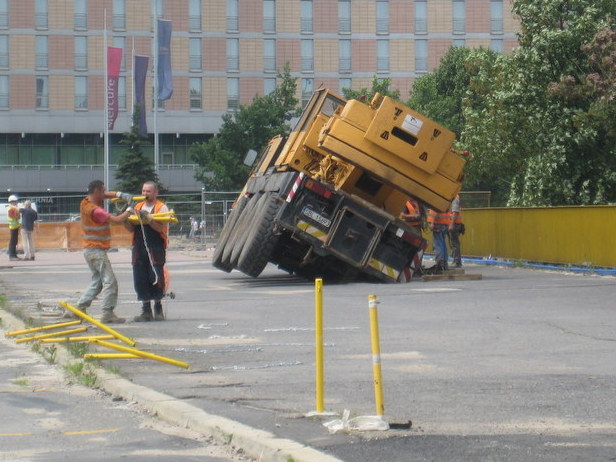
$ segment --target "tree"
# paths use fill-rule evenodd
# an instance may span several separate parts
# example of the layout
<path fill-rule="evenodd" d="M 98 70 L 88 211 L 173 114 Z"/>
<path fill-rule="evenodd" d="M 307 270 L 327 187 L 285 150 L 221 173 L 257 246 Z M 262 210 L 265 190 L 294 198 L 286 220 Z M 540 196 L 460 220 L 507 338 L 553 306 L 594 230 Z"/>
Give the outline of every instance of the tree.
<path fill-rule="evenodd" d="M 377 92 L 384 96 L 388 96 L 395 100 L 400 100 L 400 90 L 390 90 L 391 80 L 389 79 L 378 79 L 375 75 L 372 80 L 370 89 L 364 88 L 357 90 L 353 90 L 349 88 L 343 88 L 343 96 L 347 99 L 355 99 L 369 103 Z"/>
<path fill-rule="evenodd" d="M 546 0 L 539 2 L 532 0 L 515 0 L 513 8 L 521 23 L 520 48 L 510 56 L 499 57 L 489 69 L 483 69 L 469 84 L 475 97 L 467 100 L 462 141 L 475 157 L 470 168 L 476 178 L 487 178 L 490 174 L 499 176 L 500 181 L 509 186 L 508 204 L 521 206 L 542 205 L 595 204 L 614 200 L 614 169 L 601 160 L 606 157 L 614 158 L 614 143 L 602 132 L 591 126 L 580 124 L 580 115 L 589 112 L 591 101 L 581 99 L 573 100 L 555 92 L 555 86 L 565 78 L 581 83 L 592 67 L 584 47 L 616 14 L 616 4 L 611 0 Z"/>
<path fill-rule="evenodd" d="M 157 174 L 152 160 L 146 157 L 142 150 L 142 146 L 149 143 L 147 137 L 139 133 L 139 127 L 140 109 L 137 104 L 133 113 L 131 130 L 123 134 L 120 144 L 128 146 L 120 157 L 116 174 L 116 179 L 120 180 L 117 189 L 137 194 L 141 192 L 143 183 L 147 181 L 155 181 L 159 186 L 159 190 L 164 191 Z"/>
<path fill-rule="evenodd" d="M 250 105 L 241 105 L 238 111 L 223 115 L 223 122 L 218 134 L 206 142 L 193 145 L 190 149 L 191 158 L 199 165 L 195 177 L 204 184 L 206 189 L 215 191 L 236 190 L 242 187 L 251 168 L 243 164 L 243 160 L 248 150 L 253 149 L 259 152 L 274 135 L 287 135 L 291 131 L 287 121 L 298 115 L 298 101 L 296 97 L 297 80 L 291 77 L 288 63 L 279 75 L 279 83 L 273 92 L 265 96 L 255 96 Z"/>

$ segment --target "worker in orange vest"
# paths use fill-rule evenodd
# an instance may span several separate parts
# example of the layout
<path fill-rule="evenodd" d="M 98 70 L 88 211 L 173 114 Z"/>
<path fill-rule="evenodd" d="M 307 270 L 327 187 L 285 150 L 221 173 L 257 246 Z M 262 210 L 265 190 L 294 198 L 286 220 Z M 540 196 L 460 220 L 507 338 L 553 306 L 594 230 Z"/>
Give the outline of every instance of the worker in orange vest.
<path fill-rule="evenodd" d="M 449 212 L 437 212 L 431 209 L 428 210 L 427 219 L 428 225 L 433 234 L 433 244 L 435 264 L 435 271 L 438 273 L 442 272 L 448 269 L 448 256 L 446 238 L 451 220 L 451 216 Z"/>
<path fill-rule="evenodd" d="M 465 232 L 465 228 L 462 219 L 460 200 L 460 196 L 456 195 L 450 207 L 451 219 L 448 229 L 448 235 L 454 267 L 459 268 L 462 266 L 461 257 L 461 249 L 459 236 Z"/>
<path fill-rule="evenodd" d="M 405 222 L 421 237 L 424 224 L 421 205 L 419 203 L 416 199 L 409 197 L 399 217 Z M 422 268 L 423 248 L 417 251 L 413 257 L 410 266 L 410 273 L 414 276 L 420 276 L 422 273 Z"/>

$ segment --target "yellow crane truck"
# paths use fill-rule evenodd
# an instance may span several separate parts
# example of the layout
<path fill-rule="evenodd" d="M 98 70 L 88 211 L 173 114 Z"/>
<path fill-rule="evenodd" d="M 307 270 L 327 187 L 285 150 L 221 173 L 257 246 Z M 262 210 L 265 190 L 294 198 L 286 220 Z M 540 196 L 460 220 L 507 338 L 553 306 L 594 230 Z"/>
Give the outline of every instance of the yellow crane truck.
<path fill-rule="evenodd" d="M 336 281 L 364 278 L 396 283 L 417 251 L 425 247 L 426 242 L 398 217 L 408 197 L 413 196 L 435 210 L 445 211 L 460 190 L 465 158 L 451 149 L 455 138 L 452 132 L 391 98 L 377 94 L 369 104 L 356 100 L 346 100 L 325 88 L 314 93 L 288 137 L 275 136 L 261 153 L 222 231 L 213 258 L 213 266 L 228 272 L 237 269 L 252 277 L 258 277 L 269 261 L 288 272 L 311 279 L 317 277 Z"/>

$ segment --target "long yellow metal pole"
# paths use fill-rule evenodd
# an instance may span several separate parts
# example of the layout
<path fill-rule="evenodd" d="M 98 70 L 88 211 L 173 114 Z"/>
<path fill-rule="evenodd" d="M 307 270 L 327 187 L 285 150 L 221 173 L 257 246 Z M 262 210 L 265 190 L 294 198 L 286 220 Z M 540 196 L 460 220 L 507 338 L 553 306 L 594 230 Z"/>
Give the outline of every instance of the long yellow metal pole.
<path fill-rule="evenodd" d="M 135 358 L 139 358 L 141 357 L 134 354 L 128 353 L 94 353 L 90 354 L 83 354 L 84 359 L 118 359 Z"/>
<path fill-rule="evenodd" d="M 44 339 L 57 336 L 74 334 L 75 333 L 79 333 L 87 331 L 87 327 L 82 327 L 80 328 L 72 329 L 59 332 L 54 332 L 46 334 L 43 334 L 35 336 L 21 338 L 16 340 L 16 343 L 20 343 L 38 340 L 40 339 Z"/>
<path fill-rule="evenodd" d="M 377 299 L 375 295 L 369 295 L 369 308 L 371 332 L 372 354 L 373 367 L 374 385 L 375 397 L 376 415 L 380 416 L 384 416 L 383 392 L 382 388 L 381 371 L 380 343 L 379 336 L 377 303 Z"/>
<path fill-rule="evenodd" d="M 74 320 L 76 321 L 71 321 L 60 323 L 31 328 L 23 330 L 9 332 L 5 333 L 5 337 L 9 337 L 37 332 L 45 330 L 49 330 L 58 328 L 67 327 L 79 324 L 81 324 L 82 320 Z"/>
<path fill-rule="evenodd" d="M 100 335 L 98 336 L 84 336 L 62 337 L 55 337 L 43 339 L 42 338 L 41 343 L 53 343 L 74 342 L 78 342 L 83 341 L 81 342 L 89 341 L 92 339 L 109 340 L 115 338 L 113 335 Z"/>
<path fill-rule="evenodd" d="M 127 353 L 134 354 L 142 357 L 156 360 L 180 367 L 187 368 L 190 366 L 187 363 L 150 353 L 116 344 L 102 340 L 98 340 L 94 339 L 92 342 L 106 347 Z"/>
<path fill-rule="evenodd" d="M 131 339 L 126 337 L 113 329 L 110 328 L 101 322 L 88 315 L 82 311 L 74 307 L 67 303 L 62 301 L 58 304 L 69 310 L 78 316 L 93 324 L 106 332 L 112 335 L 116 338 L 131 346 L 135 346 L 136 342 Z"/>
<path fill-rule="evenodd" d="M 316 412 L 321 414 L 324 410 L 324 367 L 323 354 L 324 350 L 323 341 L 323 314 L 322 279 L 315 279 L 315 338 L 316 370 Z"/>

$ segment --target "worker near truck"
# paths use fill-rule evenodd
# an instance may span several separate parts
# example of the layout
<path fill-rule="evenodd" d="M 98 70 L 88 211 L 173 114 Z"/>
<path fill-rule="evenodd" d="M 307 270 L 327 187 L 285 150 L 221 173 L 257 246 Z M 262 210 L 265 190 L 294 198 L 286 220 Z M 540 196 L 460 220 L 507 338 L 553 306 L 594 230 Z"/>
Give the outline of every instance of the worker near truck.
<path fill-rule="evenodd" d="M 460 200 L 460 196 L 456 195 L 452 202 L 450 209 L 451 218 L 448 227 L 448 235 L 454 267 L 458 268 L 462 267 L 461 254 L 460 235 L 464 234 L 465 228 L 462 219 Z"/>
<path fill-rule="evenodd" d="M 139 225 L 133 225 L 129 222 L 125 222 L 125 227 L 133 233 L 132 248 L 132 259 L 134 287 L 138 300 L 142 302 L 141 314 L 133 318 L 135 322 L 161 321 L 165 320 L 162 303 L 165 291 L 165 281 L 164 266 L 166 262 L 166 250 L 168 242 L 168 225 L 154 220 L 153 214 L 168 212 L 167 206 L 157 198 L 159 193 L 158 185 L 152 181 L 146 181 L 142 187 L 142 195 L 146 198 L 134 206 L 139 218 Z M 152 301 L 154 305 L 154 314 L 152 310 Z"/>
<path fill-rule="evenodd" d="M 18 238 L 21 225 L 20 220 L 20 214 L 18 204 L 18 198 L 14 195 L 10 195 L 8 199 L 9 204 L 7 212 L 9 232 L 10 236 L 8 248 L 8 252 L 10 261 L 17 261 L 21 260 L 17 255 L 17 250 Z"/>
<path fill-rule="evenodd" d="M 427 216 L 428 225 L 433 235 L 433 244 L 435 264 L 434 269 L 437 273 L 448 270 L 448 255 L 446 238 L 451 220 L 451 214 L 448 212 L 438 212 L 429 208 Z"/>
<path fill-rule="evenodd" d="M 414 197 L 409 197 L 400 215 L 400 218 L 411 227 L 416 234 L 420 237 L 422 237 L 422 232 L 424 225 L 424 215 L 423 210 L 419 202 Z M 409 266 L 413 276 L 420 276 L 422 273 L 422 265 L 423 249 L 419 249 L 414 255 L 412 260 Z"/>
<path fill-rule="evenodd" d="M 35 260 L 35 245 L 33 236 L 34 224 L 38 219 L 38 212 L 32 208 L 31 201 L 24 201 L 23 207 L 19 209 L 22 219 L 22 226 L 21 230 L 22 238 L 22 244 L 24 252 L 24 260 Z"/>
<path fill-rule="evenodd" d="M 118 284 L 109 259 L 107 253 L 111 246 L 111 223 L 124 223 L 133 212 L 132 207 L 128 207 L 125 211 L 118 215 L 109 214 L 103 207 L 104 200 L 117 197 L 132 204 L 132 195 L 121 192 L 107 191 L 104 183 L 100 180 L 92 180 L 88 186 L 88 194 L 80 203 L 80 221 L 84 251 L 84 257 L 92 274 L 91 283 L 79 299 L 76 306 L 79 310 L 85 312 L 95 298 L 101 293 L 103 314 L 101 318 L 101 323 L 124 323 L 125 319 L 115 315 L 114 310 L 117 304 L 118 292 Z M 72 312 L 67 312 L 64 316 L 68 318 L 76 317 Z"/>

